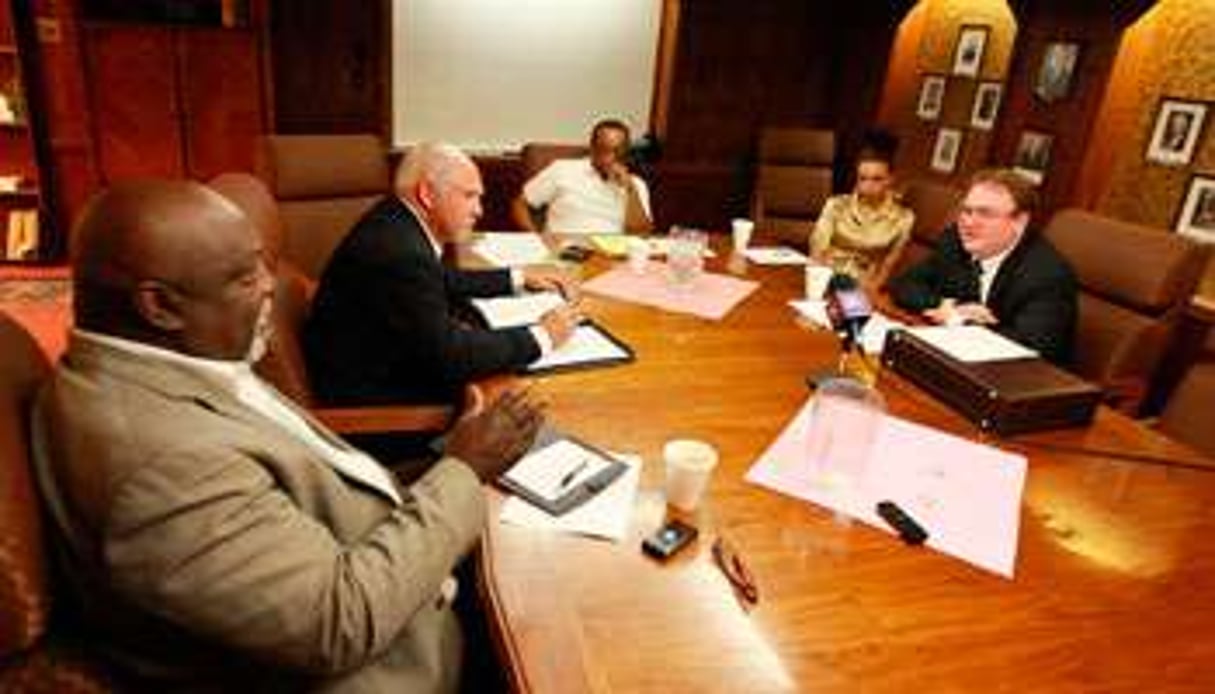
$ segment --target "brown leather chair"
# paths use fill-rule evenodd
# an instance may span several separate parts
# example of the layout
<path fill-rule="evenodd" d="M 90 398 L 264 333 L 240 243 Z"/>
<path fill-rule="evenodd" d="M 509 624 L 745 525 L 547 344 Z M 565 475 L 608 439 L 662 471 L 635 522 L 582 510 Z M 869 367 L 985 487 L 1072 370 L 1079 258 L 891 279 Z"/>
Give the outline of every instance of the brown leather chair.
<path fill-rule="evenodd" d="M 1195 363 L 1186 374 L 1172 394 L 1162 413 L 1158 423 L 1159 429 L 1169 436 L 1189 445 L 1215 459 L 1215 428 L 1211 421 L 1211 413 L 1215 411 L 1215 361 Z"/>
<path fill-rule="evenodd" d="M 57 622 L 52 629 L 53 588 L 50 577 L 49 558 L 41 523 L 40 509 L 31 473 L 28 430 L 30 406 L 41 381 L 50 373 L 47 358 L 25 329 L 7 315 L 0 313 L 0 442 L 0 692 L 104 692 L 114 690 L 115 684 L 101 664 Z"/>
<path fill-rule="evenodd" d="M 779 242 L 805 250 L 815 221 L 832 190 L 835 135 L 831 130 L 798 128 L 765 128 L 760 136 L 752 205 L 752 217 L 761 233 Z"/>
<path fill-rule="evenodd" d="M 962 193 L 958 188 L 942 183 L 920 179 L 911 179 L 904 184 L 900 200 L 915 214 L 910 240 L 905 245 L 892 273 L 892 277 L 929 255 L 934 248 L 946 226 L 953 222 Z"/>
<path fill-rule="evenodd" d="M 211 180 L 208 185 L 238 206 L 262 233 L 267 256 L 276 266 L 277 285 L 273 315 L 274 329 L 267 352 L 255 367 L 260 375 L 302 406 L 308 407 L 316 417 L 336 432 L 344 434 L 398 432 L 440 432 L 447 428 L 453 415 L 452 408 L 420 405 L 335 408 L 319 407 L 314 395 L 303 354 L 301 339 L 316 283 L 279 254 L 279 244 L 288 245 L 292 232 L 284 228 L 274 201 L 264 183 L 254 176 L 244 173 L 223 173 Z"/>
<path fill-rule="evenodd" d="M 1075 365 L 1076 373 L 1104 387 L 1111 403 L 1128 413 L 1140 414 L 1140 406 L 1171 344 L 1179 321 L 1204 272 L 1210 249 L 1189 239 L 1163 230 L 1117 220 L 1072 208 L 1055 213 L 1043 233 L 1075 269 L 1080 289 Z"/>
<path fill-rule="evenodd" d="M 310 277 L 318 278 L 334 248 L 370 206 L 390 190 L 390 175 L 386 150 L 378 137 L 368 134 L 340 135 L 271 135 L 266 137 L 259 174 L 269 183 L 287 233 L 282 254 Z"/>
<path fill-rule="evenodd" d="M 546 167 L 554 160 L 580 158 L 588 155 L 589 149 L 587 145 L 581 144 L 538 142 L 531 142 L 523 145 L 520 152 L 523 172 L 523 180 L 526 181 Z"/>

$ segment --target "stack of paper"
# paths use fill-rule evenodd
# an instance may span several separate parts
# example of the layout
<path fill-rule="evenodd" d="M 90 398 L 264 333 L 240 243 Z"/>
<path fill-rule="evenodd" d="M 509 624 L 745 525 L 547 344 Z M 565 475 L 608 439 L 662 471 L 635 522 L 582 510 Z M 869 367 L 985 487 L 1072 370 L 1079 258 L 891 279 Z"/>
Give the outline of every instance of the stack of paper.
<path fill-rule="evenodd" d="M 502 328 L 535 325 L 545 313 L 565 303 L 564 299 L 558 292 L 539 292 L 510 296 L 471 299 L 471 303 L 484 318 L 491 328 Z"/>
<path fill-rule="evenodd" d="M 668 267 L 660 263 L 652 263 L 641 273 L 622 266 L 601 274 L 582 285 L 584 291 L 627 301 L 653 306 L 673 312 L 686 313 L 713 320 L 720 320 L 735 306 L 759 287 L 758 283 L 721 274 L 704 272 L 699 274 L 686 286 L 676 286 L 672 283 Z"/>
<path fill-rule="evenodd" d="M 884 530 L 891 531 L 875 512 L 877 501 L 893 500 L 929 532 L 928 546 L 1009 578 L 1013 577 L 1017 551 L 1021 502 L 1027 470 L 1026 458 L 883 414 L 873 440 L 861 480 L 852 485 L 833 484 L 811 464 L 808 453 L 811 427 L 816 425 L 812 398 L 747 473 L 747 481 L 847 514 Z"/>
<path fill-rule="evenodd" d="M 751 247 L 743 250 L 743 255 L 750 261 L 760 265 L 805 265 L 809 260 L 807 256 L 796 250 L 785 247 Z"/>
<path fill-rule="evenodd" d="M 483 232 L 472 244 L 471 249 L 489 263 L 498 267 L 515 267 L 543 263 L 551 260 L 551 251 L 538 234 L 517 232 Z"/>
<path fill-rule="evenodd" d="M 972 363 L 1032 358 L 1037 356 L 1036 352 L 983 326 L 965 325 L 967 326 L 928 326 L 911 328 L 910 332 L 959 361 Z"/>

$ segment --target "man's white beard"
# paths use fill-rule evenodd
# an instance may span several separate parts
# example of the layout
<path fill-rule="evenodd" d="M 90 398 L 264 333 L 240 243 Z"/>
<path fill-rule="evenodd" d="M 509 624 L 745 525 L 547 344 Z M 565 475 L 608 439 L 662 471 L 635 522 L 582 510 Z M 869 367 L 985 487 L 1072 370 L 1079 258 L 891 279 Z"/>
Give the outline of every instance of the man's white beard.
<path fill-rule="evenodd" d="M 273 302 L 271 297 L 266 297 L 260 306 L 251 341 L 244 360 L 251 365 L 257 363 L 266 354 L 273 331 L 273 324 L 271 317 Z"/>

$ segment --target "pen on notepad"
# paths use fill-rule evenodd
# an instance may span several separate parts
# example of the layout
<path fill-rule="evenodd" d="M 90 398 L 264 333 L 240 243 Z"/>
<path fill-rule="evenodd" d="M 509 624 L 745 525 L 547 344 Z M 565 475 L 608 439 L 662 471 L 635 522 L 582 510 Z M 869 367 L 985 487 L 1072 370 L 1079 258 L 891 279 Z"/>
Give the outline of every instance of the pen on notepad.
<path fill-rule="evenodd" d="M 558 486 L 558 491 L 562 491 L 573 482 L 576 478 L 588 465 L 588 459 L 583 459 L 580 463 L 564 475 L 561 479 Z"/>

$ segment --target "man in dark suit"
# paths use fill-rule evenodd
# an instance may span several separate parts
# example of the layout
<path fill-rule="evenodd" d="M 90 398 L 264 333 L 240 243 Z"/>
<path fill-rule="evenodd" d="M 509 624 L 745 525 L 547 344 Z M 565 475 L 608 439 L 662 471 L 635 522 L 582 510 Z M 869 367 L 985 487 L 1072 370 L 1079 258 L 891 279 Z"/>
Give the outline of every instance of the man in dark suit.
<path fill-rule="evenodd" d="M 461 151 L 446 144 L 424 143 L 412 148 L 396 175 L 393 194 L 376 203 L 338 246 L 322 275 L 304 335 L 305 355 L 319 399 L 330 404 L 457 401 L 467 382 L 522 367 L 569 338 L 580 317 L 573 304 L 549 311 L 536 326 L 494 330 L 473 326 L 456 315 L 468 298 L 507 294 L 518 289 L 536 290 L 555 289 L 570 297 L 576 286 L 564 274 L 546 269 L 462 271 L 442 263 L 443 245 L 463 240 L 481 214 L 482 183 L 476 165 Z"/>
<path fill-rule="evenodd" d="M 946 229 L 934 253 L 899 276 L 891 284 L 891 296 L 899 306 L 918 312 L 935 324 L 983 324 L 1032 349 L 1054 363 L 1066 365 L 1071 359 L 1077 311 L 1077 287 L 1072 268 L 1038 232 L 1029 226 L 1036 196 L 1032 184 L 1015 172 L 1004 169 L 980 171 L 972 178 L 955 224 Z"/>

